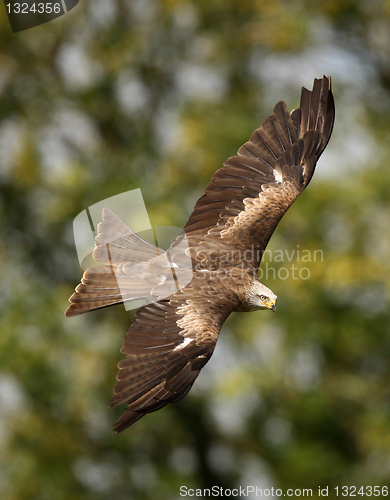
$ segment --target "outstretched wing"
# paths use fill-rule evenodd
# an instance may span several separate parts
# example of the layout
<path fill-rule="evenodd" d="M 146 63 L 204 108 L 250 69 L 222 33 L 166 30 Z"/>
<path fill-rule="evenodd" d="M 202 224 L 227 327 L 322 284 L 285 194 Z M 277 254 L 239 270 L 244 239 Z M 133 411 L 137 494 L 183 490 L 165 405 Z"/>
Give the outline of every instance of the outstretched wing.
<path fill-rule="evenodd" d="M 119 363 L 118 381 L 114 389 L 114 395 L 110 403 L 110 408 L 126 402 L 130 406 L 115 425 L 115 431 L 121 432 L 147 413 L 155 411 L 168 403 L 178 401 L 187 394 L 203 366 L 207 363 L 214 350 L 220 329 L 226 318 L 238 306 L 239 300 L 231 291 L 218 296 L 213 288 L 200 281 L 197 288 L 194 280 L 189 286 L 184 288 L 169 299 L 150 304 L 139 309 L 127 334 L 126 334 L 121 352 L 127 356 Z"/>
<path fill-rule="evenodd" d="M 228 159 L 224 167 L 217 171 L 202 197 L 198 201 L 185 227 L 192 254 L 205 267 L 212 269 L 219 267 L 218 251 L 229 264 L 242 265 L 243 253 L 249 249 L 253 249 L 253 258 L 245 261 L 245 267 L 258 267 L 264 250 L 278 223 L 287 210 L 310 181 L 317 161 L 329 141 L 334 121 L 334 105 L 330 79 L 325 76 L 321 79 L 315 79 L 312 92 L 302 87 L 300 107 L 290 114 L 285 103 L 281 101 L 275 107 L 273 113 L 238 151 L 238 155 Z M 226 258 L 226 252 L 231 252 L 231 258 Z M 208 257 L 213 249 L 213 259 Z"/>

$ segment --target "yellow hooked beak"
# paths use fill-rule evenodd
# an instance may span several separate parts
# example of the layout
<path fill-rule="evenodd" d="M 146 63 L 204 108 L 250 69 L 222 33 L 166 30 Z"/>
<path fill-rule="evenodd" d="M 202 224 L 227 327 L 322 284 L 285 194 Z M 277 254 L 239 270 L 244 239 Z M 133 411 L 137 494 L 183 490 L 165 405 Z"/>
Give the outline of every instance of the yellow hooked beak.
<path fill-rule="evenodd" d="M 264 303 L 264 306 L 265 304 L 267 308 L 268 308 L 274 312 L 275 312 L 276 308 L 276 300 L 273 300 L 267 303 Z"/>

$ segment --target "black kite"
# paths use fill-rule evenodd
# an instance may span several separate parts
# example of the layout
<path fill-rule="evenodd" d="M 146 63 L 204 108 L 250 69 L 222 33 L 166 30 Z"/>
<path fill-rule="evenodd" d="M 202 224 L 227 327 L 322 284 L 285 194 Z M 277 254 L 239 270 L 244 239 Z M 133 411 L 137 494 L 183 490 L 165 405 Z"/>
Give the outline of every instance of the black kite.
<path fill-rule="evenodd" d="M 276 295 L 258 281 L 257 272 L 263 252 L 279 221 L 311 180 L 317 161 L 330 139 L 334 121 L 334 106 L 330 78 L 315 79 L 312 92 L 302 87 L 300 106 L 290 114 L 285 103 L 281 101 L 275 107 L 273 113 L 239 150 L 237 156 L 231 157 L 215 175 L 196 205 L 184 229 L 189 247 L 185 253 L 175 239 L 167 252 L 157 248 L 133 232 L 107 209 L 103 209 L 103 221 L 99 225 L 93 257 L 105 265 L 88 269 L 70 300 L 67 317 L 131 300 L 144 299 L 148 303 L 139 309 L 125 338 L 121 352 L 126 356 L 119 364 L 118 381 L 109 407 L 127 403 L 128 408 L 115 425 L 115 431 L 121 432 L 143 416 L 185 396 L 214 351 L 221 327 L 232 311 L 275 310 Z M 189 285 L 171 289 L 177 283 L 176 274 L 193 272 Z M 184 263 L 185 257 L 190 260 L 190 267 Z"/>

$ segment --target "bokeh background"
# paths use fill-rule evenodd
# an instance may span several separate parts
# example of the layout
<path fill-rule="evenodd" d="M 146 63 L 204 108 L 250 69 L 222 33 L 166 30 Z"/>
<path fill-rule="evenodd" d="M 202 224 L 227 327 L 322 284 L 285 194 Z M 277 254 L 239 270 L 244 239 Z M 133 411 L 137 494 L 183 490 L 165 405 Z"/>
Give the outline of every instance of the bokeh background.
<path fill-rule="evenodd" d="M 198 0 L 83 0 L 68 14 L 47 24 L 13 35 L 2 4 L 0 8 L 0 277 L 0 496 L 2 500 L 177 499 L 182 485 L 191 488 L 254 486 L 261 488 L 312 488 L 314 498 L 323 487 L 386 485 L 390 476 L 390 315 L 389 307 L 390 189 L 390 2 L 377 0 Z M 276 268 L 309 268 L 310 279 L 293 279 L 290 272 L 263 281 L 279 296 L 277 312 L 234 313 L 224 325 L 215 353 L 185 400 L 143 418 L 123 434 L 117 435 L 110 428 L 123 409 L 108 410 L 123 338 L 133 315 L 120 306 L 74 318 L 64 318 L 64 310 L 81 274 L 74 245 L 72 223 L 77 214 L 99 200 L 141 187 L 152 225 L 183 227 L 195 203 L 216 169 L 244 143 L 281 98 L 292 109 L 298 105 L 301 85 L 311 88 L 314 77 L 332 75 L 337 114 L 333 136 L 309 187 L 281 222 L 269 249 L 287 251 L 292 261 L 268 263 Z M 297 250 L 322 251 L 323 258 L 303 263 Z"/>

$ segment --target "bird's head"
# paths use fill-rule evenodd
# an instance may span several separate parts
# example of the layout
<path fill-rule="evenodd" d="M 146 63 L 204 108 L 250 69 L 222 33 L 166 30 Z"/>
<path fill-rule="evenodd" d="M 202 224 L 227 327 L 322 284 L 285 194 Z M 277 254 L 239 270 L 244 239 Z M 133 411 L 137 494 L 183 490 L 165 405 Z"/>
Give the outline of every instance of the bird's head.
<path fill-rule="evenodd" d="M 247 310 L 251 311 L 263 309 L 269 309 L 275 312 L 276 306 L 277 296 L 268 288 L 259 281 L 255 280 L 247 291 Z"/>

